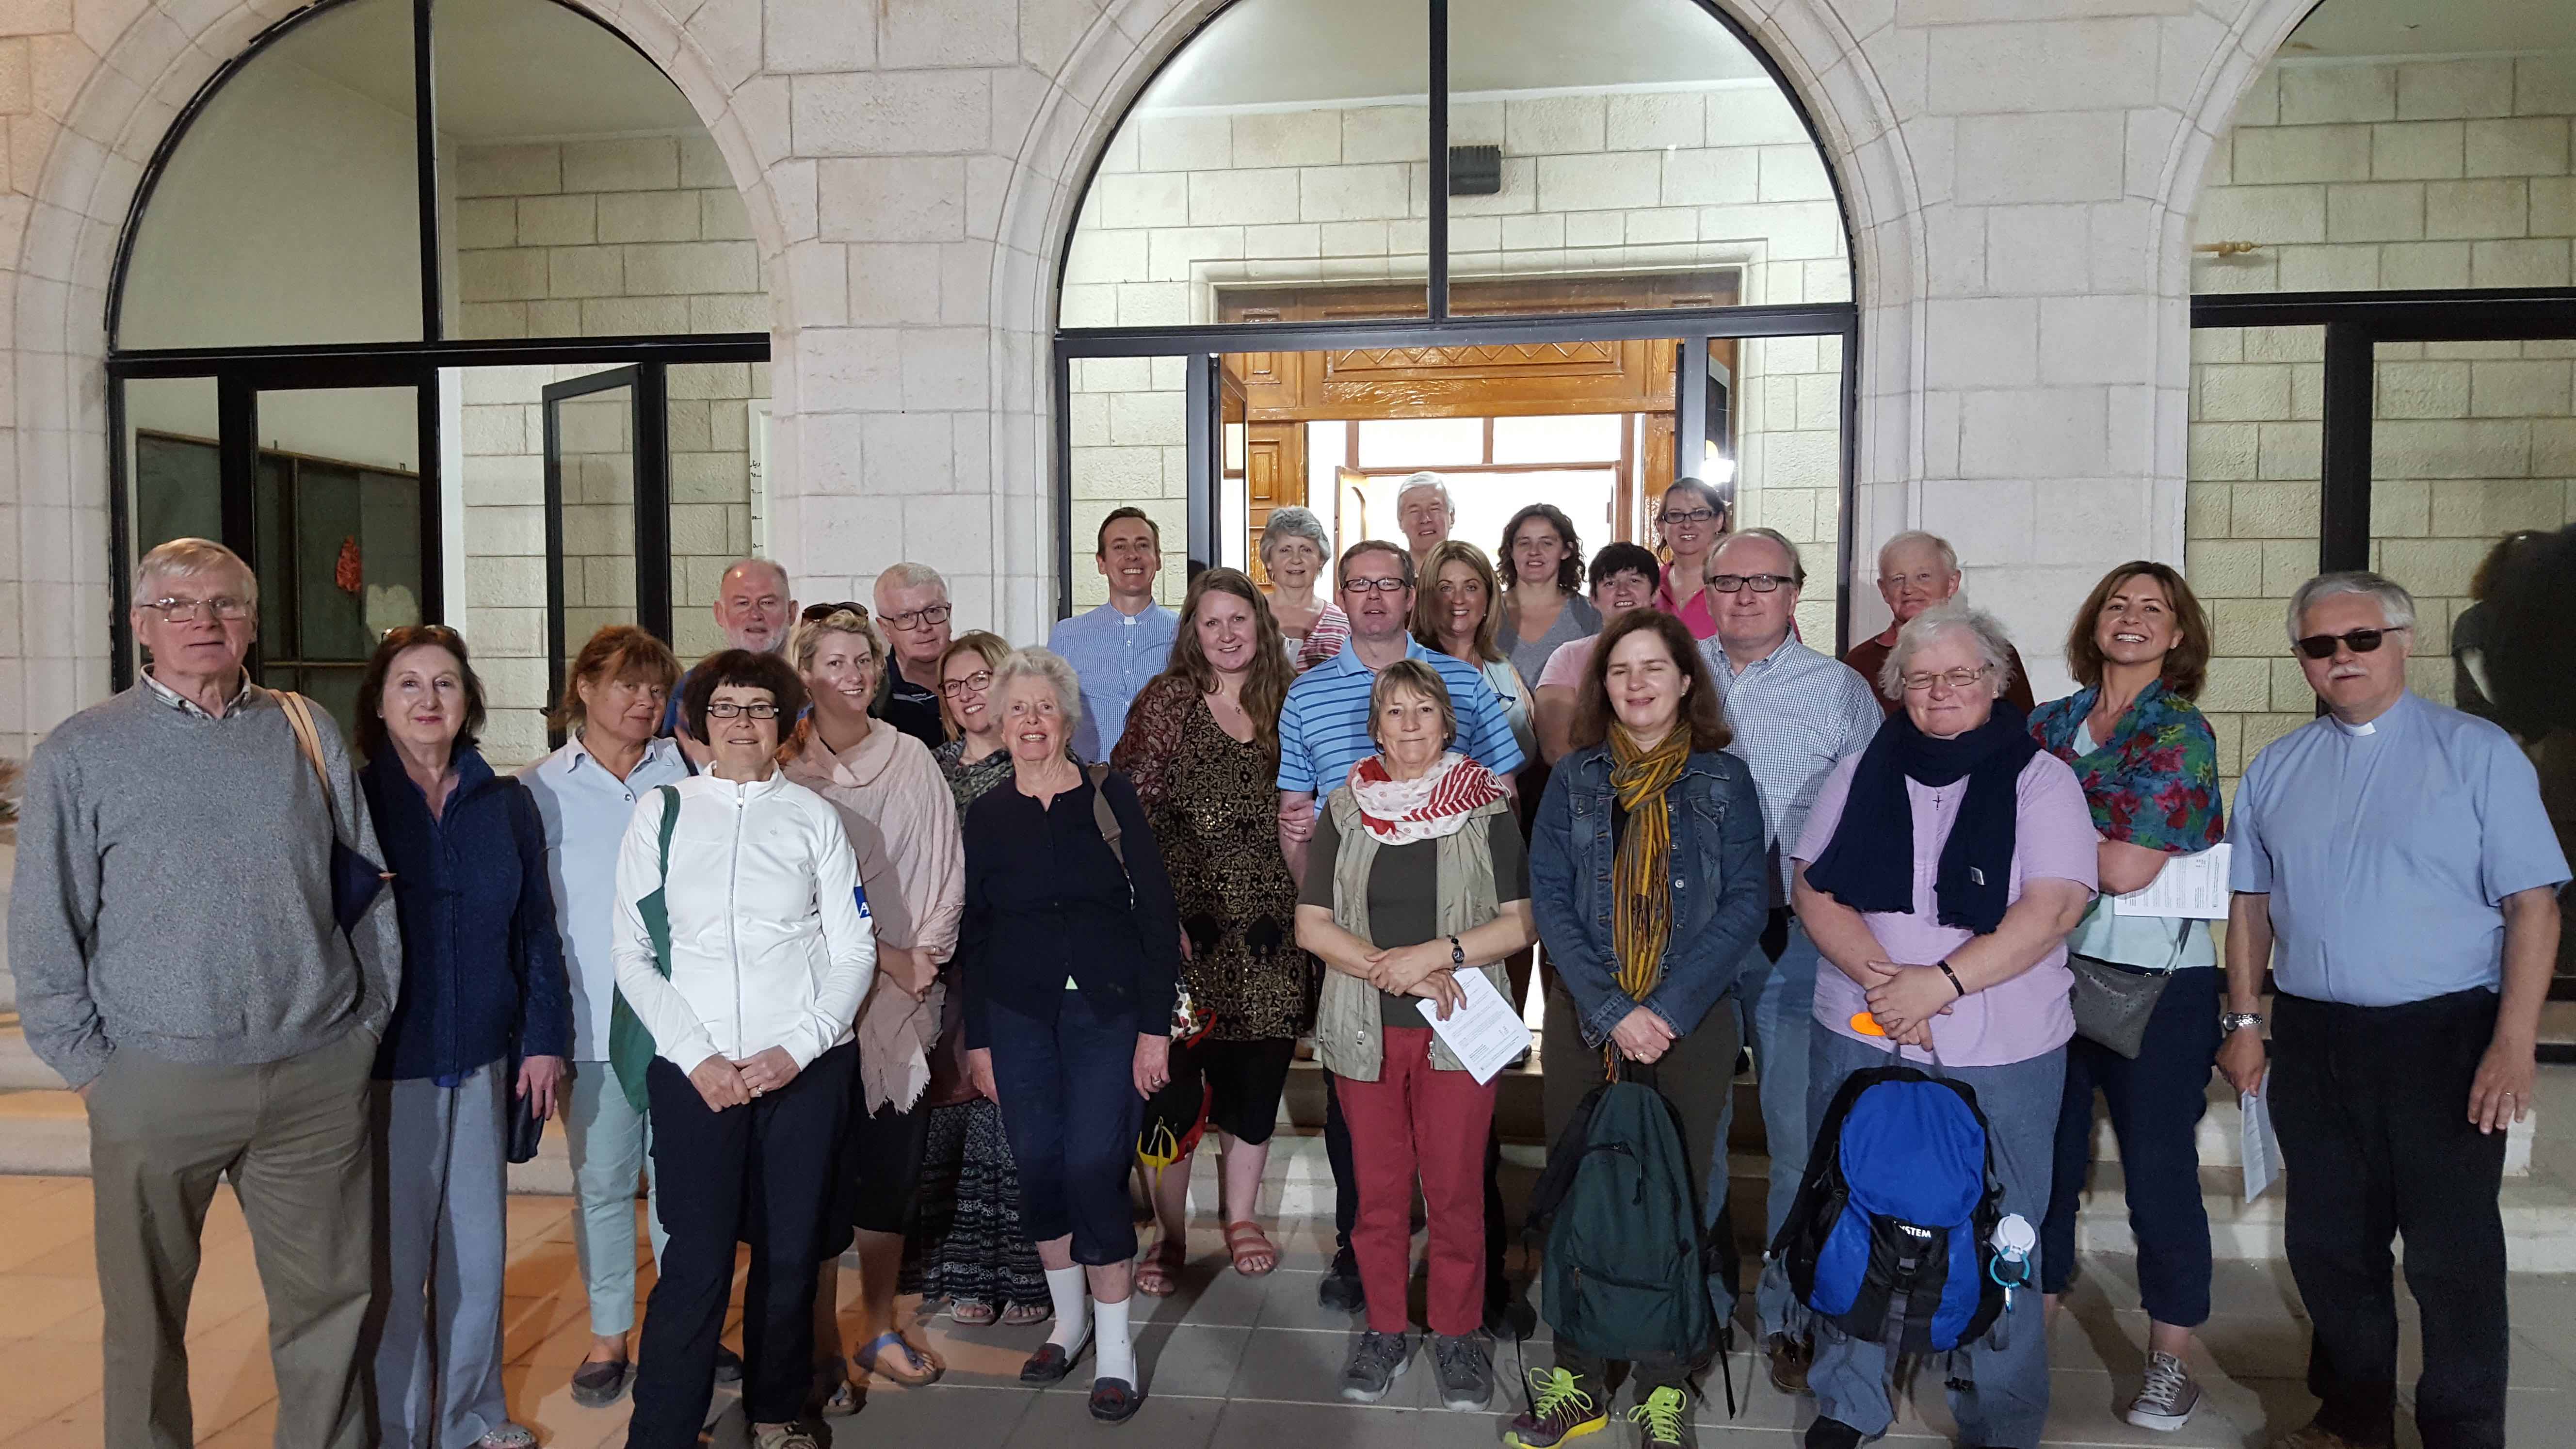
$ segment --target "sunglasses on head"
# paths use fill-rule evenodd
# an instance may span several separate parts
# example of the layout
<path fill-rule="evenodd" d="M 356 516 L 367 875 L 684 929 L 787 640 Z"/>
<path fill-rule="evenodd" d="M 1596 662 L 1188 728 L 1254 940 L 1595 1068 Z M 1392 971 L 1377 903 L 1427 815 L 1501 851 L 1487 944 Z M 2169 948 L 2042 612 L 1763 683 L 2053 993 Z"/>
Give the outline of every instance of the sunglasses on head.
<path fill-rule="evenodd" d="M 801 619 L 806 622 L 820 621 L 840 612 L 851 612 L 863 619 L 870 618 L 870 611 L 865 605 L 852 601 L 833 603 L 820 603 L 807 606 L 802 612 Z"/>
<path fill-rule="evenodd" d="M 2356 654 L 2372 653 L 2379 649 L 2387 635 L 2398 632 L 2398 628 L 2383 629 L 2355 629 L 2339 635 L 2321 634 L 2304 637 L 2295 641 L 2296 649 L 2311 660 L 2325 660 L 2334 656 L 2339 645 L 2347 645 Z"/>

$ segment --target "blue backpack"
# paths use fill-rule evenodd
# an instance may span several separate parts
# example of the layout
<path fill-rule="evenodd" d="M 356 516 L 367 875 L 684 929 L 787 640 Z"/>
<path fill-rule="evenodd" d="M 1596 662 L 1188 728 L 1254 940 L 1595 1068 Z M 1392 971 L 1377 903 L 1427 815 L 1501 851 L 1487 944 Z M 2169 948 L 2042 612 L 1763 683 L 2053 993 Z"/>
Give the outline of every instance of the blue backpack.
<path fill-rule="evenodd" d="M 1854 1072 L 1840 1087 L 1820 1127 L 1798 1198 L 1771 1247 L 1802 1305 L 1845 1334 L 1912 1355 L 1949 1351 L 1989 1333 L 2006 1306 L 1993 1246 L 2003 1189 L 1992 1168 L 1987 1126 L 1972 1087 L 1907 1065 L 1893 1064 Z"/>

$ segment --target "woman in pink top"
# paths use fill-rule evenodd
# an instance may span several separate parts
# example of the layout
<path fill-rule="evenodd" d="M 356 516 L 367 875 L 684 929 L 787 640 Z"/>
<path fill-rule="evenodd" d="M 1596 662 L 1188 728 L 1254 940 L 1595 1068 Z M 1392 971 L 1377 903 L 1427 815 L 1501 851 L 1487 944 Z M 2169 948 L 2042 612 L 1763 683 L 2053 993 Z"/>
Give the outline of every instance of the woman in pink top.
<path fill-rule="evenodd" d="M 1700 641 L 1713 636 L 1717 630 L 1713 604 L 1704 586 L 1708 557 L 1731 527 L 1729 503 L 1717 488 L 1697 478 L 1677 478 L 1662 495 L 1656 523 L 1671 558 L 1653 600 L 1657 610 L 1678 617 Z"/>
<path fill-rule="evenodd" d="M 2010 683 L 2010 643 L 1992 617 L 1954 602 L 1924 612 L 1901 630 L 1880 687 L 1906 700 L 1865 750 L 1830 772 L 1795 850 L 1794 908 L 1833 971 L 1819 971 L 1811 1046 L 1810 1106 L 1820 1122 L 1846 1076 L 1890 1061 L 1891 1044 L 1972 1087 L 1987 1121 L 1991 1163 L 2003 1186 L 2002 1211 L 2037 1225 L 2048 1208 L 2065 1045 L 2073 1033 L 2065 943 L 2095 894 L 2097 853 L 2088 804 L 2070 767 L 2031 741 L 2021 711 L 2000 699 Z M 1960 1346 L 1969 1364 L 1948 1378 L 1974 1387 L 1949 1395 L 1961 1442 L 2003 1449 L 2036 1449 L 2046 1417 L 2050 1379 L 2036 1293 L 2013 1294 L 1998 1337 Z M 1885 1432 L 1891 1421 L 1888 1347 L 1821 1326 L 1809 1380 L 1821 1412 L 1806 1441 L 1811 1449 L 1848 1449 Z"/>
<path fill-rule="evenodd" d="M 960 826 L 945 777 L 922 743 L 869 714 L 888 660 L 884 641 L 865 607 L 853 602 L 807 608 L 791 650 L 813 708 L 779 752 L 786 776 L 834 805 L 857 861 L 864 908 L 876 936 L 879 970 L 858 1014 L 859 1081 L 841 1150 L 834 1209 L 827 1226 L 817 1345 L 818 1361 L 839 1361 L 837 1266 L 840 1254 L 855 1244 L 860 1261 L 856 1369 L 906 1384 L 934 1382 L 945 1368 L 934 1352 L 905 1340 L 895 1327 L 894 1305 L 907 1230 L 916 1211 L 929 1115 L 923 1100 L 942 1017 L 942 967 L 954 950 L 963 909 L 964 871 Z M 833 1399 L 857 1397 L 845 1383 Z"/>

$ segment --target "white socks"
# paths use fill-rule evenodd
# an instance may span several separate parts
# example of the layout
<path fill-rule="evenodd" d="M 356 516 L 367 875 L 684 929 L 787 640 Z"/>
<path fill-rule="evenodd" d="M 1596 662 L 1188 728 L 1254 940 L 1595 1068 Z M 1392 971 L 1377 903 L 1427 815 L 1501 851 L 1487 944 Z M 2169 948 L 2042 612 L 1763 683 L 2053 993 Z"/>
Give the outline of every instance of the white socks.
<path fill-rule="evenodd" d="M 1096 1379 L 1117 1379 L 1135 1388 L 1137 1381 L 1130 1331 L 1129 1311 L 1133 1295 L 1129 1298 L 1114 1303 L 1102 1302 L 1092 1305 L 1096 1321 L 1095 1329 Z"/>
<path fill-rule="evenodd" d="M 1044 1270 L 1055 1314 L 1055 1324 L 1047 1340 L 1065 1349 L 1069 1357 L 1077 1355 L 1091 1329 L 1091 1305 L 1087 1290 L 1085 1268 L 1078 1264 L 1064 1268 Z M 1122 1327 L 1124 1322 L 1124 1308 L 1120 1305 Z"/>

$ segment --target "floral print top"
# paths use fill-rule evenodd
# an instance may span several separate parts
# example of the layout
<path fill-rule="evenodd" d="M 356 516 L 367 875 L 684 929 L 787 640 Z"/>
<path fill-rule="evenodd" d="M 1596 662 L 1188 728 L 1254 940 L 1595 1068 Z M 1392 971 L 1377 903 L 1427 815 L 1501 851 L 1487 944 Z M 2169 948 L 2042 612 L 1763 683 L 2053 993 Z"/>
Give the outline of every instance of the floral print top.
<path fill-rule="evenodd" d="M 2103 747 L 2083 753 L 2083 725 L 2100 698 L 2098 685 L 2041 706 L 2029 716 L 2029 731 L 2041 746 L 2072 766 L 2084 791 L 2100 836 L 2175 855 L 2199 852 L 2220 844 L 2224 834 L 2214 732 L 2197 707 L 2158 681 L 2151 683 L 2121 716 Z"/>

